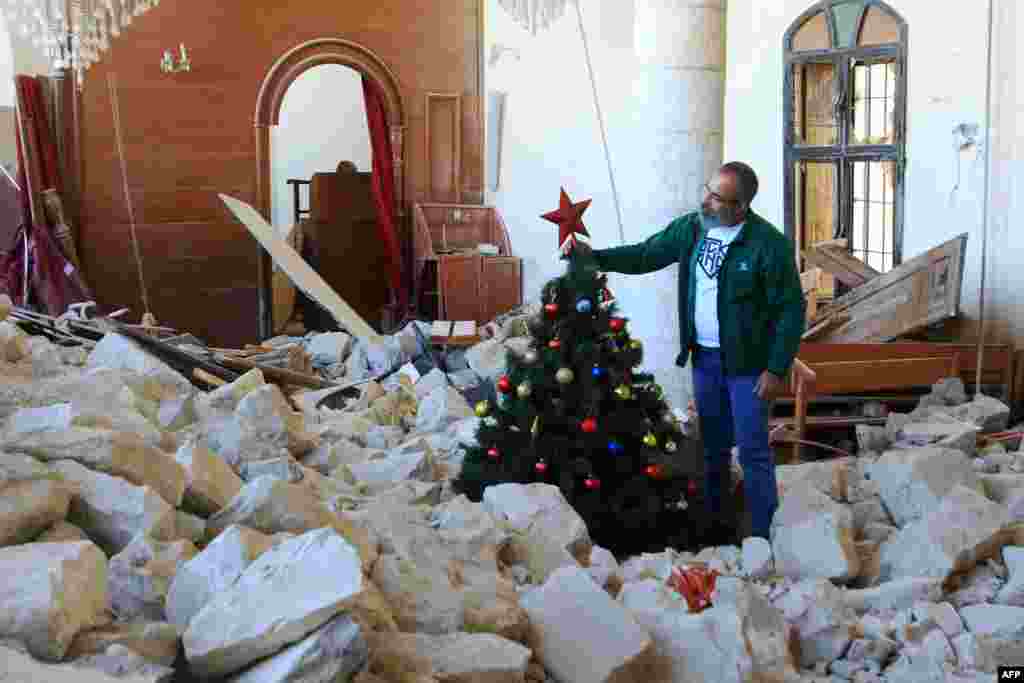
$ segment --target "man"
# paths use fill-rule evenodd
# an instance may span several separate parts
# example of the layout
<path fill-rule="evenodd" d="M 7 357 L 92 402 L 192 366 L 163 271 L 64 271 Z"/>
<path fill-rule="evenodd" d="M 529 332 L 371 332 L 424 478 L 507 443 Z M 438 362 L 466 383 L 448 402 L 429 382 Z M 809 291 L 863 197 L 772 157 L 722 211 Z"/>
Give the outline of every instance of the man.
<path fill-rule="evenodd" d="M 706 476 L 705 491 L 712 527 L 712 543 L 736 542 L 735 530 L 722 519 L 722 492 L 730 471 L 730 448 L 737 444 L 744 473 L 744 492 L 752 523 L 752 535 L 767 538 L 778 498 L 772 450 L 769 443 L 768 424 L 770 402 L 779 393 L 796 354 L 804 328 L 805 304 L 791 240 L 749 208 L 759 189 L 756 173 L 746 164 L 735 162 L 724 165 L 713 182 L 706 185 L 702 211 L 679 217 L 643 243 L 594 251 L 578 243 L 575 254 L 592 254 L 601 270 L 630 274 L 653 273 L 674 263 L 681 263 L 678 285 L 681 352 L 675 363 L 683 367 L 692 358 L 694 388 L 704 446 Z"/>

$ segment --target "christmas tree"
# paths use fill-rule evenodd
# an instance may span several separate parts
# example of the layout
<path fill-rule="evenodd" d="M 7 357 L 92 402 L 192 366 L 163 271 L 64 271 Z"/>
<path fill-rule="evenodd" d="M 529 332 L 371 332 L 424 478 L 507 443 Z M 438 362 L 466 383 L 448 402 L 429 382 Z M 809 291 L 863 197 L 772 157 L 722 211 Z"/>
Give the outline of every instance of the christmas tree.
<path fill-rule="evenodd" d="M 651 374 L 640 372 L 644 344 L 630 336 L 627 319 L 618 315 L 616 304 L 593 258 L 573 249 L 577 235 L 588 235 L 580 217 L 590 202 L 571 203 L 563 188 L 559 210 L 542 217 L 560 225 L 559 244 L 569 263 L 565 274 L 548 282 L 542 290 L 542 311 L 530 321 L 530 347 L 523 353 L 508 352 L 507 373 L 496 382 L 496 400 L 476 404 L 476 414 L 483 418 L 476 434 L 478 444 L 467 447 L 462 471 L 453 486 L 472 500 L 480 500 L 487 485 L 542 482 L 556 485 L 587 524 L 594 542 L 621 554 L 686 546 L 694 530 L 688 510 L 698 492 L 693 473 L 695 449 Z"/>

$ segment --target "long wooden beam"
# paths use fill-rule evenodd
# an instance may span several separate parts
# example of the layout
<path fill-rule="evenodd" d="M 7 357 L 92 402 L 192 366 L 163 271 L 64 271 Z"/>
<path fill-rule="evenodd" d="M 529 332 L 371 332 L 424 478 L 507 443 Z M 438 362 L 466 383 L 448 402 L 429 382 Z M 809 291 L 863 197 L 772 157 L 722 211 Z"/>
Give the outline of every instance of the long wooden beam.
<path fill-rule="evenodd" d="M 298 288 L 308 295 L 332 315 L 336 322 L 351 334 L 374 341 L 380 341 L 380 335 L 326 283 L 323 279 L 294 249 L 278 236 L 274 229 L 251 205 L 224 194 L 218 195 L 237 218 L 268 252 L 275 263 L 285 272 Z M 352 264 L 352 267 L 362 267 L 362 264 Z"/>

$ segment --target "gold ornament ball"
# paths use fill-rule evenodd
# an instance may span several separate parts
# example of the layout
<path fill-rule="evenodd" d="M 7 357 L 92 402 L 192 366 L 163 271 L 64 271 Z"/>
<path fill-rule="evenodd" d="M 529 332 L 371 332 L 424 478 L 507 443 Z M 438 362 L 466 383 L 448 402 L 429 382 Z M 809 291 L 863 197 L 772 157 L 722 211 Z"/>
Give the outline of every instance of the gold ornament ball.
<path fill-rule="evenodd" d="M 556 380 L 561 384 L 565 385 L 571 383 L 574 379 L 574 373 L 570 368 L 564 367 L 559 369 L 556 373 Z"/>
<path fill-rule="evenodd" d="M 524 399 L 529 397 L 532 393 L 532 388 L 529 382 L 524 382 L 517 386 L 517 394 L 519 398 Z"/>
<path fill-rule="evenodd" d="M 643 439 L 643 443 L 647 446 L 652 448 L 657 446 L 657 438 L 655 434 L 649 432 L 645 435 Z"/>
<path fill-rule="evenodd" d="M 631 388 L 627 385 L 620 385 L 615 389 L 615 393 L 619 398 L 623 400 L 627 400 L 631 398 L 632 394 Z"/>
<path fill-rule="evenodd" d="M 667 441 L 665 445 L 665 450 L 670 453 L 676 452 L 677 448 L 677 444 L 673 441 Z"/>
<path fill-rule="evenodd" d="M 637 351 L 641 350 L 643 346 L 641 340 L 632 340 L 629 344 L 630 349 Z"/>
<path fill-rule="evenodd" d="M 476 404 L 474 409 L 476 416 L 483 418 L 489 414 L 490 410 L 490 406 L 488 401 L 481 401 Z"/>

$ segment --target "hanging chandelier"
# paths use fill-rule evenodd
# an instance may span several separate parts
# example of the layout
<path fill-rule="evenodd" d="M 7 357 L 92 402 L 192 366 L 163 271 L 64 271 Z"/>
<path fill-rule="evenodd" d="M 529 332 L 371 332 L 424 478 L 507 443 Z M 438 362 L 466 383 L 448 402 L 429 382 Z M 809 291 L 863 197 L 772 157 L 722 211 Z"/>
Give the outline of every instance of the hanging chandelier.
<path fill-rule="evenodd" d="M 159 0 L 0 0 L 0 7 L 8 24 L 8 30 L 19 35 L 44 52 L 55 71 L 74 69 L 80 85 L 85 70 L 98 61 L 110 45 L 111 38 L 120 35 L 121 30 L 129 26 L 134 18 L 159 4 Z"/>

